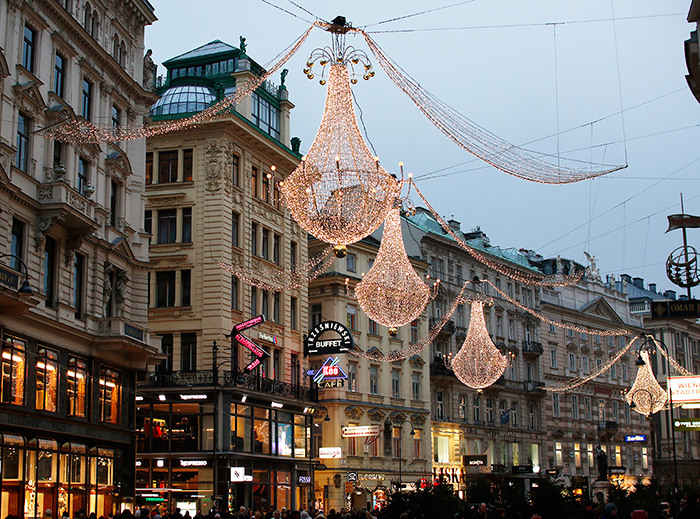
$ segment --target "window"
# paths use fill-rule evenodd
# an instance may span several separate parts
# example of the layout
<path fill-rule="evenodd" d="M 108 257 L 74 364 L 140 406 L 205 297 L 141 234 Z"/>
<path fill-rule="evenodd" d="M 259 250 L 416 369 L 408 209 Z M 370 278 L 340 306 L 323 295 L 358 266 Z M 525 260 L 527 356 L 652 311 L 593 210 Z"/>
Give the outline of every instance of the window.
<path fill-rule="evenodd" d="M 422 457 L 421 443 L 422 437 L 422 431 L 419 429 L 414 429 L 413 441 L 414 445 L 414 459 L 421 459 Z"/>
<path fill-rule="evenodd" d="M 89 184 L 89 164 L 83 157 L 79 157 L 78 162 L 78 172 L 77 184 L 76 188 L 81 195 L 87 196 L 87 187 Z"/>
<path fill-rule="evenodd" d="M 346 268 L 348 272 L 356 272 L 356 256 L 353 254 L 348 254 L 346 257 Z"/>
<path fill-rule="evenodd" d="M 277 234 L 274 234 L 273 239 L 273 261 L 276 265 L 280 266 L 280 248 L 281 236 Z"/>
<path fill-rule="evenodd" d="M 175 271 L 160 271 L 156 273 L 156 307 L 175 307 Z"/>
<path fill-rule="evenodd" d="M 583 355 L 581 361 L 582 359 L 582 369 L 583 373 L 588 373 L 589 371 L 589 360 L 588 356 Z"/>
<path fill-rule="evenodd" d="M 518 428 L 518 403 L 516 402 L 512 402 L 510 416 L 513 429 L 514 428 Z"/>
<path fill-rule="evenodd" d="M 473 399 L 473 414 L 474 422 L 476 423 L 480 423 L 481 421 L 481 400 L 479 396 L 475 395 Z"/>
<path fill-rule="evenodd" d="M 553 400 L 553 416 L 555 417 L 559 417 L 560 415 L 560 396 L 557 392 L 552 394 Z"/>
<path fill-rule="evenodd" d="M 419 332 L 418 321 L 416 320 L 411 323 L 411 342 L 413 343 L 418 342 L 419 338 Z"/>
<path fill-rule="evenodd" d="M 534 404 L 529 404 L 528 408 L 529 416 L 529 429 L 531 430 L 535 430 L 537 425 L 536 422 L 536 408 Z"/>
<path fill-rule="evenodd" d="M 580 467 L 581 465 L 581 459 L 580 444 L 578 443 L 574 443 L 574 462 L 576 467 Z"/>
<path fill-rule="evenodd" d="M 83 418 L 87 417 L 87 363 L 74 357 L 70 357 L 68 363 L 68 369 L 66 373 L 67 383 L 67 402 L 68 406 L 67 415 Z"/>
<path fill-rule="evenodd" d="M 298 301 L 296 297 L 290 297 L 290 325 L 292 330 L 297 330 L 298 328 L 297 320 L 298 320 L 297 316 L 298 312 Z"/>
<path fill-rule="evenodd" d="M 180 272 L 181 278 L 181 306 L 186 307 L 191 306 L 191 270 L 183 270 Z"/>
<path fill-rule="evenodd" d="M 232 181 L 233 185 L 238 186 L 240 185 L 240 173 L 239 166 L 240 160 L 237 155 L 233 155 L 231 163 L 232 167 Z"/>
<path fill-rule="evenodd" d="M 261 257 L 266 260 L 270 259 L 269 258 L 269 230 L 263 228 L 262 233 L 262 239 L 261 246 L 262 244 L 261 253 Z"/>
<path fill-rule="evenodd" d="M 574 335 L 574 333 L 572 329 L 566 329 L 566 336 L 569 337 L 573 337 Z"/>
<path fill-rule="evenodd" d="M 357 382 L 358 364 L 355 362 L 348 362 L 348 390 L 353 392 L 357 392 Z"/>
<path fill-rule="evenodd" d="M 379 330 L 378 325 L 374 320 L 370 319 L 368 319 L 369 325 L 368 333 L 375 335 L 379 335 Z"/>
<path fill-rule="evenodd" d="M 515 340 L 515 329 L 514 320 L 509 318 L 508 321 L 508 336 L 509 340 Z"/>
<path fill-rule="evenodd" d="M 445 407 L 445 393 L 441 391 L 437 391 L 436 396 L 435 419 L 439 421 L 444 421 L 446 416 Z"/>
<path fill-rule="evenodd" d="M 394 458 L 402 458 L 401 445 L 402 441 L 401 434 L 402 430 L 398 427 L 394 427 L 392 431 L 392 450 Z"/>
<path fill-rule="evenodd" d="M 572 418 L 575 419 L 579 419 L 579 403 L 578 396 L 576 395 L 572 395 L 571 398 L 572 414 Z"/>
<path fill-rule="evenodd" d="M 153 152 L 146 152 L 146 169 L 145 173 L 146 177 L 146 185 L 151 185 L 153 182 Z"/>
<path fill-rule="evenodd" d="M 461 286 L 462 284 L 462 266 L 460 265 L 456 265 L 455 270 L 455 281 L 457 285 Z"/>
<path fill-rule="evenodd" d="M 182 243 L 192 243 L 192 207 L 182 208 Z"/>
<path fill-rule="evenodd" d="M 258 168 L 253 166 L 251 169 L 251 188 L 252 196 L 257 198 L 258 196 Z"/>
<path fill-rule="evenodd" d="M 51 412 L 56 412 L 57 408 L 57 399 L 59 372 L 58 352 L 39 347 L 36 363 L 36 409 Z"/>
<path fill-rule="evenodd" d="M 57 242 L 52 238 L 46 236 L 44 248 L 44 269 L 43 286 L 45 297 L 45 307 L 54 307 L 56 300 L 56 295 L 55 291 L 56 283 L 56 269 L 58 264 L 57 259 L 58 250 L 57 249 Z"/>
<path fill-rule="evenodd" d="M 256 92 L 254 92 L 251 97 L 252 104 L 251 115 L 252 122 L 258 126 L 263 132 L 267 133 L 278 141 L 280 137 L 280 110 Z"/>
<path fill-rule="evenodd" d="M 26 379 L 26 345 L 24 341 L 11 337 L 5 336 L 2 349 L 2 376 L 1 399 L 2 403 L 7 403 L 22 406 L 24 405 L 24 399 Z"/>
<path fill-rule="evenodd" d="M 351 330 L 356 330 L 356 306 L 348 304 L 346 309 L 347 315 L 347 327 Z"/>
<path fill-rule="evenodd" d="M 257 246 L 258 224 L 256 223 L 252 223 L 251 226 L 251 254 L 257 256 L 258 244 Z"/>
<path fill-rule="evenodd" d="M 239 247 L 239 229 L 240 215 L 236 212 L 232 212 L 231 224 L 232 232 L 231 236 L 232 246 Z"/>
<path fill-rule="evenodd" d="M 34 73 L 36 45 L 37 43 L 37 32 L 27 25 L 25 25 L 24 30 L 22 65 L 30 72 Z"/>
<path fill-rule="evenodd" d="M 120 375 L 118 371 L 102 367 L 101 366 L 100 371 L 99 385 L 100 421 L 115 424 L 119 423 L 120 393 L 121 386 Z"/>
<path fill-rule="evenodd" d="M 181 370 L 185 372 L 194 372 L 197 368 L 197 337 L 196 333 L 183 333 L 181 336 Z"/>
<path fill-rule="evenodd" d="M 599 421 L 601 422 L 605 422 L 606 420 L 606 407 L 605 400 L 599 398 L 598 403 L 598 413 Z"/>
<path fill-rule="evenodd" d="M 55 57 L 54 72 L 54 81 L 53 90 L 55 94 L 62 98 L 63 98 L 64 94 L 65 74 L 65 67 L 66 61 L 64 57 L 60 54 L 56 53 Z"/>
<path fill-rule="evenodd" d="M 447 436 L 434 436 L 434 462 L 439 463 L 450 463 L 450 438 Z"/>
<path fill-rule="evenodd" d="M 625 401 L 624 408 L 624 422 L 627 424 L 631 424 L 630 415 L 630 408 L 629 404 Z"/>
<path fill-rule="evenodd" d="M 622 368 L 622 377 L 623 381 L 627 382 L 629 378 L 629 374 L 628 372 L 629 370 L 627 365 L 623 363 Z"/>
<path fill-rule="evenodd" d="M 399 398 L 401 393 L 400 376 L 400 369 L 392 369 L 392 397 Z"/>
<path fill-rule="evenodd" d="M 558 441 L 557 441 L 554 446 L 555 458 L 554 462 L 555 466 L 560 466 L 563 464 L 562 455 L 562 442 Z"/>
<path fill-rule="evenodd" d="M 297 262 L 297 243 L 293 241 L 290 244 L 290 265 L 293 270 L 296 266 Z"/>
<path fill-rule="evenodd" d="M 280 292 L 274 292 L 273 297 L 273 321 L 276 323 L 281 324 L 280 299 Z"/>
<path fill-rule="evenodd" d="M 378 382 L 379 374 L 379 368 L 375 365 L 370 365 L 370 394 L 377 395 L 379 394 L 379 380 Z"/>
<path fill-rule="evenodd" d="M 573 353 L 569 353 L 569 371 L 571 372 L 575 372 L 577 371 L 576 366 L 577 362 L 576 361 L 576 355 Z"/>
<path fill-rule="evenodd" d="M 549 326 L 549 332 L 551 333 L 555 333 L 556 331 L 555 325 L 550 323 Z"/>
<path fill-rule="evenodd" d="M 503 328 L 502 323 L 503 319 L 502 315 L 497 315 L 496 318 L 496 334 L 499 338 L 503 336 Z"/>
<path fill-rule="evenodd" d="M 647 469 L 649 468 L 648 459 L 648 448 L 646 447 L 642 447 L 642 467 L 643 469 Z"/>
<path fill-rule="evenodd" d="M 75 309 L 75 315 L 76 319 L 83 319 L 84 303 L 84 294 L 85 256 L 79 253 L 75 253 L 73 273 L 73 280 L 74 284 L 73 289 L 73 305 Z"/>
<path fill-rule="evenodd" d="M 110 197 L 110 225 L 116 229 L 118 222 L 118 213 L 119 209 L 118 205 L 119 197 L 119 185 L 116 181 L 112 180 L 110 184 L 111 184 Z"/>
<path fill-rule="evenodd" d="M 486 401 L 486 422 L 489 423 L 494 423 L 494 409 L 493 404 L 494 406 L 493 399 L 491 398 L 487 398 Z"/>
<path fill-rule="evenodd" d="M 612 403 L 613 415 L 612 417 L 614 422 L 619 420 L 619 402 L 617 401 L 613 401 Z"/>
<path fill-rule="evenodd" d="M 12 221 L 11 240 L 11 246 L 10 253 L 15 257 L 10 257 L 10 267 L 16 271 L 21 272 L 21 262 L 24 258 L 24 241 L 25 223 L 13 217 Z"/>
<path fill-rule="evenodd" d="M 421 400 L 421 373 L 417 372 L 412 372 L 412 400 Z"/>
<path fill-rule="evenodd" d="M 183 182 L 191 182 L 193 179 L 193 149 L 185 149 L 183 152 Z"/>
<path fill-rule="evenodd" d="M 231 308 L 235 310 L 239 310 L 239 283 L 238 278 L 232 275 L 231 278 Z"/>
<path fill-rule="evenodd" d="M 156 370 L 157 373 L 169 373 L 173 371 L 173 358 L 174 354 L 173 347 L 174 342 L 173 338 L 173 334 L 164 334 L 160 336 L 161 338 L 161 348 L 162 352 L 166 357 L 161 363 L 157 365 Z"/>
<path fill-rule="evenodd" d="M 31 121 L 29 117 L 20 112 L 18 115 L 18 120 L 17 139 L 16 146 L 17 148 L 15 166 L 22 171 L 29 174 L 29 141 Z"/>
<path fill-rule="evenodd" d="M 589 421 L 592 419 L 591 412 L 591 398 L 589 397 L 584 397 L 584 401 L 585 419 Z"/>
<path fill-rule="evenodd" d="M 555 349 L 551 349 L 550 352 L 550 356 L 551 368 L 553 369 L 557 369 L 557 352 Z"/>
<path fill-rule="evenodd" d="M 322 320 L 322 304 L 314 304 L 311 308 L 311 328 L 313 328 L 320 324 Z"/>
<path fill-rule="evenodd" d="M 614 364 L 610 367 L 610 375 L 611 379 L 616 379 L 617 377 L 617 366 L 618 365 Z"/>
<path fill-rule="evenodd" d="M 158 175 L 159 173 L 158 182 L 161 183 L 173 183 L 177 182 L 178 174 L 178 150 L 172 151 L 160 151 L 158 158 Z"/>
<path fill-rule="evenodd" d="M 82 110 L 81 114 L 85 120 L 90 121 L 91 119 L 92 98 L 93 94 L 93 84 L 89 81 L 87 79 L 83 79 L 82 86 Z"/>
<path fill-rule="evenodd" d="M 262 300 L 261 313 L 265 315 L 266 317 L 270 315 L 269 310 L 269 292 L 265 290 L 262 290 Z"/>
<path fill-rule="evenodd" d="M 251 287 L 251 300 L 250 304 L 251 312 L 252 315 L 258 315 L 258 305 L 257 288 L 255 287 Z"/>
<path fill-rule="evenodd" d="M 267 174 L 262 176 L 262 186 L 261 197 L 265 202 L 270 203 L 270 182 L 271 174 Z"/>
<path fill-rule="evenodd" d="M 116 130 L 120 127 L 121 123 L 121 116 L 122 118 L 121 110 L 117 107 L 113 105 L 112 108 L 112 126 L 114 130 Z"/>
<path fill-rule="evenodd" d="M 160 209 L 158 212 L 158 244 L 176 243 L 177 239 L 177 209 Z"/>

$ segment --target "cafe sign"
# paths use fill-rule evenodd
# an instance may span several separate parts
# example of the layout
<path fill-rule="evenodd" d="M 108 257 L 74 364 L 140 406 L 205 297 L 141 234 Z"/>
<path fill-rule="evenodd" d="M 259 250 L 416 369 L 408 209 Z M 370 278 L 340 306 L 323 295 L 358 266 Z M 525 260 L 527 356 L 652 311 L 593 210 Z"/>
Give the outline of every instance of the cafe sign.
<path fill-rule="evenodd" d="M 340 323 L 333 321 L 328 321 L 320 323 L 309 332 L 304 341 L 304 352 L 305 356 L 314 355 L 319 355 L 344 353 L 354 348 L 354 344 L 352 335 L 349 329 Z"/>

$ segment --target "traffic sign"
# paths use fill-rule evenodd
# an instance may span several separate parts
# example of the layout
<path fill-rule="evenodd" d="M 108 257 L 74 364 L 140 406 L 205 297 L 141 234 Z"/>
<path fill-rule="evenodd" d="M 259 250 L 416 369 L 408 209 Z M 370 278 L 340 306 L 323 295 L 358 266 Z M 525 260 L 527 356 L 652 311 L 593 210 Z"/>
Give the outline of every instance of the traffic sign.
<path fill-rule="evenodd" d="M 347 481 L 350 482 L 357 482 L 359 479 L 359 474 L 357 470 L 348 470 L 347 473 Z"/>

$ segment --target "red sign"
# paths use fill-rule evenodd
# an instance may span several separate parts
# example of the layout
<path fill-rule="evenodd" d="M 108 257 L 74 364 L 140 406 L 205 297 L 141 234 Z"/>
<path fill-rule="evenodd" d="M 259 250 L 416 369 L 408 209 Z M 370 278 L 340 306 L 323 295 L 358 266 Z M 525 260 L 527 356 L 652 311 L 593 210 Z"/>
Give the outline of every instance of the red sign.
<path fill-rule="evenodd" d="M 686 214 L 676 214 L 667 216 L 669 223 L 669 227 L 666 232 L 680 228 L 700 228 L 700 217 Z"/>
<path fill-rule="evenodd" d="M 327 377 L 336 376 L 339 374 L 339 370 L 338 366 L 323 366 L 322 370 L 324 377 Z"/>
<path fill-rule="evenodd" d="M 262 359 L 269 357 L 269 354 L 251 340 L 241 334 L 240 332 L 253 327 L 264 322 L 266 317 L 263 314 L 235 326 L 230 334 L 233 336 L 234 340 L 249 350 L 253 355 L 255 357 L 253 361 L 244 368 L 246 372 L 250 372 L 258 366 L 260 365 Z"/>
<path fill-rule="evenodd" d="M 266 352 L 252 341 L 246 337 L 238 333 L 234 338 L 238 343 L 245 347 L 249 350 L 255 355 L 259 357 L 262 357 L 268 354 Z"/>
<path fill-rule="evenodd" d="M 235 326 L 233 332 L 237 333 L 265 322 L 265 315 L 259 315 Z"/>

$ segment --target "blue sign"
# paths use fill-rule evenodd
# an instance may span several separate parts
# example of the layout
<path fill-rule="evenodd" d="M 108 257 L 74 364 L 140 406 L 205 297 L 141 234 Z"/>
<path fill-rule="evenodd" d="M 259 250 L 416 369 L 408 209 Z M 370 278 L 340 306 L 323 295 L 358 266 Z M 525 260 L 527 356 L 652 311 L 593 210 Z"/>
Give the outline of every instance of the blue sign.
<path fill-rule="evenodd" d="M 626 435 L 624 439 L 625 442 L 646 442 L 648 436 L 644 435 Z"/>

